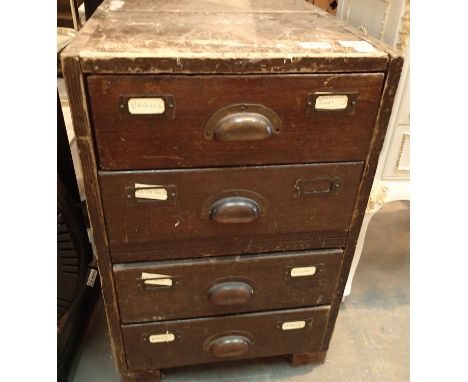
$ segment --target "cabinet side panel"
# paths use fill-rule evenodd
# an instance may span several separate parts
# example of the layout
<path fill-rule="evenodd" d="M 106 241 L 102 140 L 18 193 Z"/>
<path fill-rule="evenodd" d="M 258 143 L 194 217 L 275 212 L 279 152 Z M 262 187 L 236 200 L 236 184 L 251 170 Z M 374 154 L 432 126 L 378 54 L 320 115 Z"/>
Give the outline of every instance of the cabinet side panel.
<path fill-rule="evenodd" d="M 370 146 L 370 150 L 365 163 L 363 175 L 359 189 L 357 200 L 354 209 L 342 264 L 333 302 L 331 308 L 330 316 L 325 335 L 323 345 L 323 350 L 328 349 L 338 313 L 355 250 L 356 245 L 376 171 L 380 152 L 382 147 L 390 117 L 395 96 L 398 86 L 403 64 L 403 57 L 399 56 L 390 57 L 384 88 L 383 89 L 381 101 Z"/>
<path fill-rule="evenodd" d="M 62 66 L 69 99 L 74 129 L 79 151 L 88 210 L 100 274 L 103 297 L 111 340 L 113 355 L 119 371 L 127 370 L 119 321 L 119 314 L 112 273 L 112 266 L 108 247 L 98 181 L 96 162 L 87 106 L 84 79 L 82 74 L 78 57 L 62 55 Z"/>

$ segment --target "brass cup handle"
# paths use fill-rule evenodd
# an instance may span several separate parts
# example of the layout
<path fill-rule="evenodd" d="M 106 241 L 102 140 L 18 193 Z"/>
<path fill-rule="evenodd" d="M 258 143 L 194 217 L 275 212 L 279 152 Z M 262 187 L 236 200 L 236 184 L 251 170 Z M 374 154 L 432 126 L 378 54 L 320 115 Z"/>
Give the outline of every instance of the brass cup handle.
<path fill-rule="evenodd" d="M 270 109 L 262 105 L 232 105 L 219 110 L 210 117 L 205 126 L 205 138 L 218 141 L 248 141 L 265 140 L 279 133 L 282 123 L 277 114 Z"/>
<path fill-rule="evenodd" d="M 240 113 L 231 114 L 219 120 L 214 129 L 214 140 L 221 141 L 239 141 L 264 140 L 272 136 L 273 126 L 270 120 L 263 115 L 258 113 L 244 113 L 240 112 Z"/>
<path fill-rule="evenodd" d="M 231 336 L 226 336 L 215 339 L 209 343 L 207 348 L 210 353 L 214 356 L 218 358 L 229 358 L 241 356 L 247 353 L 250 349 L 250 340 L 246 337 L 239 335 L 229 335 Z"/>
<path fill-rule="evenodd" d="M 254 200 L 244 197 L 227 197 L 214 202 L 210 209 L 210 219 L 222 224 L 237 223 L 247 223 L 255 221 L 260 216 L 260 207 Z"/>
<path fill-rule="evenodd" d="M 235 281 L 230 281 L 217 284 L 211 287 L 208 292 L 208 298 L 210 302 L 214 305 L 220 306 L 233 305 L 237 305 L 247 303 L 251 298 L 253 294 L 253 290 L 251 286 L 245 282 Z"/>

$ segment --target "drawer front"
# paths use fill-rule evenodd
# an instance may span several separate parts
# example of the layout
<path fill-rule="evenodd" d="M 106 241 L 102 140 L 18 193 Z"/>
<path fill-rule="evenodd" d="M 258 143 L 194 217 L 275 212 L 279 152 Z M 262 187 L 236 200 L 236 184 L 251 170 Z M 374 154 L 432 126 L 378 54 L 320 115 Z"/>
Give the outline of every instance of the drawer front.
<path fill-rule="evenodd" d="M 371 74 L 321 75 L 166 76 L 130 75 L 125 76 L 101 75 L 88 77 L 88 86 L 98 154 L 101 168 L 111 170 L 221 166 L 350 161 L 365 161 L 378 108 L 384 75 L 380 72 Z M 320 97 L 318 93 L 331 94 L 339 98 Z"/>
<path fill-rule="evenodd" d="M 326 164 L 192 170 L 165 170 L 141 172 L 113 172 L 100 174 L 101 191 L 111 254 L 116 262 L 137 261 L 204 256 L 306 249 L 314 239 L 314 244 L 343 246 L 347 233 L 362 171 L 362 163 Z"/>
<path fill-rule="evenodd" d="M 169 321 L 157 323 L 123 325 L 122 329 L 127 360 L 130 370 L 167 368 L 182 365 L 197 364 L 238 359 L 244 359 L 302 352 L 320 351 L 325 329 L 329 314 L 329 307 L 289 310 L 189 320 Z"/>
<path fill-rule="evenodd" d="M 337 279 L 343 253 L 341 249 L 280 254 L 256 255 L 248 256 L 162 262 L 114 265 L 114 271 L 117 294 L 121 297 L 119 301 L 120 316 L 123 323 L 128 323 L 208 316 L 245 312 L 301 307 L 331 303 Z"/>

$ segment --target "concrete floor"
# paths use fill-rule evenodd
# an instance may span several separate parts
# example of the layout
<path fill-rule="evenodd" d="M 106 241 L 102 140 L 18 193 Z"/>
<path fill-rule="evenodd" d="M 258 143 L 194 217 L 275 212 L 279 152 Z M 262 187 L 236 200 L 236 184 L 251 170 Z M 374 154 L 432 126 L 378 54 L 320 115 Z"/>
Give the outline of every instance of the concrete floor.
<path fill-rule="evenodd" d="M 351 382 L 383 381 L 388 382 L 400 382 L 409 381 L 409 263 L 409 202 L 394 202 L 384 206 L 373 218 L 369 227 L 360 263 L 356 273 L 351 294 L 342 305 L 325 365 L 292 367 L 285 358 L 275 358 L 171 369 L 165 371 L 165 382 L 207 381 L 244 382 L 250 381 L 261 382 L 274 381 L 303 382 L 307 381 L 332 382 L 342 381 Z M 70 375 L 70 382 L 107 382 L 120 381 L 114 366 L 102 303 L 99 302 Z"/>

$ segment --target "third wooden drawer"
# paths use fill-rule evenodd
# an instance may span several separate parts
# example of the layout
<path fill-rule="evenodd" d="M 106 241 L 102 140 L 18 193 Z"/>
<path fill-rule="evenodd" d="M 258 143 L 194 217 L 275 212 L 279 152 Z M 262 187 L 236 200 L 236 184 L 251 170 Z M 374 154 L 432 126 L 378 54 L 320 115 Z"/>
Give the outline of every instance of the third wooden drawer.
<path fill-rule="evenodd" d="M 229 256 L 217 258 L 154 262 L 114 265 L 115 282 L 119 301 L 120 316 L 123 323 L 133 323 L 208 316 L 246 312 L 320 305 L 331 303 L 341 265 L 343 251 L 340 249 L 323 250 L 259 255 Z"/>

